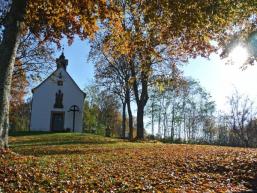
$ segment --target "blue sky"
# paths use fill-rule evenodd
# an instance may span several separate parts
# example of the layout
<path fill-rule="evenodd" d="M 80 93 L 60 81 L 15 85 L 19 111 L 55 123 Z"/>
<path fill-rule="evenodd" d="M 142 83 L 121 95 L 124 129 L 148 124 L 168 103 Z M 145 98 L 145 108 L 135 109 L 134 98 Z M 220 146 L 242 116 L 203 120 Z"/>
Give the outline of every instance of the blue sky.
<path fill-rule="evenodd" d="M 227 96 L 231 95 L 235 88 L 241 93 L 248 95 L 251 99 L 255 100 L 257 96 L 257 65 L 253 66 L 249 66 L 246 70 L 242 71 L 238 65 L 225 65 L 225 60 L 221 60 L 218 54 L 212 54 L 210 59 L 198 58 L 189 61 L 188 65 L 185 65 L 183 69 L 186 76 L 190 76 L 200 82 L 201 86 L 207 90 L 211 94 L 213 99 L 216 103 L 218 110 L 225 110 L 226 106 Z M 71 46 L 68 46 L 67 42 L 63 40 L 64 51 L 66 58 L 69 60 L 68 71 L 80 87 L 82 89 L 84 89 L 86 85 L 90 84 L 93 80 L 94 69 L 93 64 L 89 63 L 87 60 L 90 48 L 88 41 L 81 41 L 77 38 Z M 237 53 L 237 58 L 241 58 L 241 52 Z M 61 51 L 56 53 L 56 57 L 58 57 Z"/>

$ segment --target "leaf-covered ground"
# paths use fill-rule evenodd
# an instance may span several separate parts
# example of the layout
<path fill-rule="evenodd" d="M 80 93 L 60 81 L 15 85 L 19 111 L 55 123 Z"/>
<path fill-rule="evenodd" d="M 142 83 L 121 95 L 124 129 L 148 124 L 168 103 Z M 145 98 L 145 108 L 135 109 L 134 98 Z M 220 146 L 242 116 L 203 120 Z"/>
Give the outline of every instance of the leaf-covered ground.
<path fill-rule="evenodd" d="M 22 136 L 10 137 L 12 152 L 0 152 L 0 191 L 7 192 L 253 192 L 257 191 L 257 149 L 232 148 L 224 147 L 196 145 L 179 145 L 155 143 L 132 143 L 119 140 L 84 134 L 58 133 L 60 134 L 45 134 Z"/>

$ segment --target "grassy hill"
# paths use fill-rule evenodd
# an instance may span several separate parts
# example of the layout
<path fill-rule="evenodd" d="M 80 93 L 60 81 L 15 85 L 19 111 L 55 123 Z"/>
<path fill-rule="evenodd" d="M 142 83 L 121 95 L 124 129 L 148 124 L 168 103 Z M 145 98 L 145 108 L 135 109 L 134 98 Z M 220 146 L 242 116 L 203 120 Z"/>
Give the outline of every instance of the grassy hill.
<path fill-rule="evenodd" d="M 32 133 L 30 134 L 20 133 L 10 137 L 10 146 L 11 152 L 5 152 L 0 155 L 0 188 L 5 192 L 88 192 L 190 192 L 240 192 L 245 191 L 252 192 L 257 191 L 257 149 L 232 148 L 226 147 L 195 145 L 182 145 L 142 142 L 136 142 L 132 143 L 126 141 L 88 134 L 58 133 Z"/>

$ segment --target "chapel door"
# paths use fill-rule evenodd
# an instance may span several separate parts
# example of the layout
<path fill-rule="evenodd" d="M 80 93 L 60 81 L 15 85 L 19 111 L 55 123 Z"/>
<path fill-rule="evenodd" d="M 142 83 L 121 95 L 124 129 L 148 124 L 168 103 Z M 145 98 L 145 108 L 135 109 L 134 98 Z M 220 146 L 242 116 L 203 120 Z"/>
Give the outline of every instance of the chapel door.
<path fill-rule="evenodd" d="M 51 131 L 63 131 L 64 129 L 64 112 L 52 112 L 51 123 Z"/>

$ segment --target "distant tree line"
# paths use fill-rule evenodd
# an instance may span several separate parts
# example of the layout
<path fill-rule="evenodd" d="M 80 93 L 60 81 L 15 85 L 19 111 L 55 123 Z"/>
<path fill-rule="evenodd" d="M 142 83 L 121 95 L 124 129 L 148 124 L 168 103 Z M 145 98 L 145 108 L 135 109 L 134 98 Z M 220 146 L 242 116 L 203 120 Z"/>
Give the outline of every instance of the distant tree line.
<path fill-rule="evenodd" d="M 157 88 L 153 88 L 151 94 L 150 101 L 147 107 L 147 115 L 149 119 L 148 126 L 151 126 L 151 133 L 150 137 L 160 139 L 167 142 L 191 143 L 212 144 L 234 146 L 257 147 L 257 110 L 254 102 L 247 97 L 248 96 L 240 95 L 237 90 L 230 96 L 228 97 L 227 108 L 226 112 L 221 112 L 217 113 L 214 101 L 211 100 L 211 96 L 195 81 L 190 78 L 187 83 L 175 89 L 168 87 L 163 90 Z"/>
<path fill-rule="evenodd" d="M 228 99 L 228 104 L 229 108 L 227 112 L 220 113 L 217 117 L 216 124 L 216 143 L 222 145 L 240 146 L 249 147 L 257 147 L 257 112 L 256 105 L 253 100 L 252 100 L 247 96 L 242 95 L 235 91 Z"/>
<path fill-rule="evenodd" d="M 183 84 L 178 84 L 177 86 L 171 85 L 173 86 L 166 85 L 160 89 L 158 86 L 153 87 L 151 91 L 149 102 L 147 108 L 147 115 L 151 121 L 147 124 L 151 126 L 151 135 L 154 135 L 158 138 L 164 139 L 168 139 L 172 141 L 195 141 L 201 137 L 203 137 L 207 140 L 212 139 L 212 133 L 211 128 L 213 124 L 214 113 L 215 109 L 215 105 L 210 96 L 199 84 L 199 83 L 191 79 L 183 81 Z M 157 127 L 157 131 L 155 130 Z"/>
<path fill-rule="evenodd" d="M 117 98 L 113 95 L 107 91 L 100 89 L 97 85 L 93 84 L 86 87 L 85 92 L 88 93 L 84 104 L 83 123 L 84 132 L 92 133 L 102 135 L 117 137 L 121 137 L 121 132 L 122 119 L 120 111 L 120 104 Z"/>

